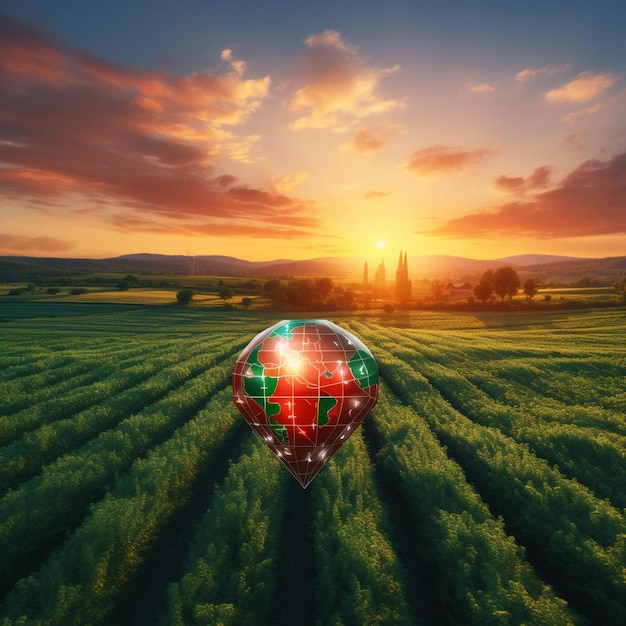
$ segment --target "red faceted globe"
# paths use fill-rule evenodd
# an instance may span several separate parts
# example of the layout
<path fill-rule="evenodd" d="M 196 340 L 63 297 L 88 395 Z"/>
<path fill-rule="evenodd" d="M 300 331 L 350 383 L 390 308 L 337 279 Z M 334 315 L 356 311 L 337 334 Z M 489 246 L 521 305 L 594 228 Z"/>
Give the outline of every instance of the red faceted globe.
<path fill-rule="evenodd" d="M 257 335 L 239 355 L 232 375 L 233 401 L 248 423 L 300 483 L 304 489 L 360 424 L 377 402 L 379 386 L 378 367 L 372 354 L 358 338 L 328 320 L 284 320 Z"/>

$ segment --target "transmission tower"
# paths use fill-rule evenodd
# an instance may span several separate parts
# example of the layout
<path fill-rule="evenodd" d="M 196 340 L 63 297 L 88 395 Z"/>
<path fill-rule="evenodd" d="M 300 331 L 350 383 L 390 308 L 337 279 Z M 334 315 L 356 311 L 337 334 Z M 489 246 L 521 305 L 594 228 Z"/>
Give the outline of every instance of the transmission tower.
<path fill-rule="evenodd" d="M 197 258 L 195 254 L 193 254 L 189 251 L 187 251 L 185 257 L 186 255 L 186 269 L 188 274 L 195 275 L 199 272 L 198 271 Z"/>

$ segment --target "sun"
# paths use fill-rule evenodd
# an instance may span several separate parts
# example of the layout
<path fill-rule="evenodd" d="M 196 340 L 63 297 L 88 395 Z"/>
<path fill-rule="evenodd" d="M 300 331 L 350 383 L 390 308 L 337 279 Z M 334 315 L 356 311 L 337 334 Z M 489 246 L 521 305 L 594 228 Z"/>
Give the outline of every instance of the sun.
<path fill-rule="evenodd" d="M 385 248 L 385 244 L 386 245 L 384 240 L 379 240 L 376 245 L 377 247 L 377 248 L 381 249 L 381 250 Z"/>

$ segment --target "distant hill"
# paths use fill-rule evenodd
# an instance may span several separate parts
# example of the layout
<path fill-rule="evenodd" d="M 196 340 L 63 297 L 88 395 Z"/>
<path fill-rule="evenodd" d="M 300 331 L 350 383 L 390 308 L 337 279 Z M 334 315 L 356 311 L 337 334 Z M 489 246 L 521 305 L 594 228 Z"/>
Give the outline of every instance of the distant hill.
<path fill-rule="evenodd" d="M 304 260 L 279 259 L 259 262 L 219 255 L 202 255 L 194 256 L 139 253 L 104 259 L 87 259 L 9 256 L 0 257 L 0 282 L 32 281 L 97 273 L 190 274 L 269 277 L 274 276 L 325 276 L 351 278 L 356 282 L 361 280 L 364 260 L 368 260 L 370 276 L 375 273 L 376 259 L 361 257 L 321 257 Z M 582 258 L 535 254 L 514 256 L 490 260 L 482 260 L 446 255 L 414 256 L 408 258 L 410 275 L 414 278 L 465 280 L 476 280 L 485 270 L 511 264 L 523 276 L 532 276 L 544 282 L 569 283 L 588 275 L 607 284 L 613 284 L 626 273 L 626 256 L 601 258 Z M 386 268 L 390 282 L 394 279 L 395 266 Z"/>

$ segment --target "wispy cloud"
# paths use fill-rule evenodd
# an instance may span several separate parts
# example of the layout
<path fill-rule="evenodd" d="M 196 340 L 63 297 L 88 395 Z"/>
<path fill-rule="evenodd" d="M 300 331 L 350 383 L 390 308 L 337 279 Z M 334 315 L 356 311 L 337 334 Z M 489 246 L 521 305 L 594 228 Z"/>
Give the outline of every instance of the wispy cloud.
<path fill-rule="evenodd" d="M 375 152 L 384 147 L 395 133 L 396 129 L 389 128 L 382 130 L 380 129 L 360 128 L 353 136 L 350 141 L 340 145 L 340 149 L 344 151 L 349 150 L 353 150 L 365 154 L 369 154 Z"/>
<path fill-rule="evenodd" d="M 491 155 L 495 151 L 486 148 L 469 150 L 463 148 L 434 145 L 415 151 L 404 165 L 403 169 L 410 174 L 421 176 L 441 175 L 461 170 L 471 165 L 479 162 Z"/>
<path fill-rule="evenodd" d="M 545 92 L 544 96 L 548 101 L 558 103 L 564 102 L 575 103 L 586 102 L 595 98 L 612 86 L 618 81 L 619 76 L 611 73 L 596 74 L 591 71 L 586 71 L 579 74 L 572 80 L 559 88 Z"/>
<path fill-rule="evenodd" d="M 484 94 L 487 93 L 492 93 L 496 91 L 495 87 L 487 83 L 477 83 L 467 82 L 464 87 L 472 93 Z"/>
<path fill-rule="evenodd" d="M 274 190 L 278 193 L 282 194 L 286 193 L 304 181 L 309 179 L 309 174 L 303 170 L 292 174 L 272 177 L 272 185 Z"/>
<path fill-rule="evenodd" d="M 81 49 L 75 49 L 50 36 L 0 14 L 0 162 L 0 196 L 46 200 L 63 198 L 67 194 L 79 194 L 91 200 L 104 199 L 112 205 L 122 205 L 137 219 L 115 224 L 131 231 L 134 224 L 143 228 L 141 214 L 158 221 L 167 229 L 179 228 L 192 235 L 195 225 L 222 220 L 230 224 L 230 232 L 273 225 L 277 216 L 290 215 L 281 223 L 294 227 L 294 233 L 317 227 L 309 204 L 273 191 L 250 188 L 226 173 L 216 176 L 215 168 L 218 157 L 249 161 L 249 150 L 258 140 L 258 135 L 238 135 L 234 132 L 247 121 L 269 95 L 270 77 L 245 79 L 246 62 L 236 59 L 230 49 L 222 51 L 219 69 L 206 69 L 182 76 L 139 69 L 103 59 Z M 115 221 L 105 203 L 85 214 Z"/>
<path fill-rule="evenodd" d="M 468 214 L 448 221 L 433 232 L 434 234 L 465 238 L 481 237 L 530 236 L 543 238 L 583 237 L 587 236 L 626 233 L 626 152 L 606 161 L 594 160 L 586 161 L 568 175 L 555 187 L 524 200 L 503 204 L 490 210 Z"/>
<path fill-rule="evenodd" d="M 66 252 L 71 250 L 76 247 L 76 242 L 67 240 L 63 240 L 51 237 L 27 237 L 4 233 L 0 233 L 0 253 L 11 254 L 18 252 L 31 254 L 34 253 L 41 253 Z"/>
<path fill-rule="evenodd" d="M 519 82 L 523 82 L 531 78 L 542 75 L 547 76 L 551 76 L 565 71 L 570 67 L 567 65 L 549 65 L 536 68 L 531 68 L 527 67 L 516 74 L 515 80 Z"/>
<path fill-rule="evenodd" d="M 296 131 L 307 128 L 322 129 L 329 129 L 340 132 L 349 130 L 355 122 L 373 115 L 392 111 L 403 106 L 403 101 L 381 96 L 379 92 L 380 83 L 383 78 L 399 70 L 398 66 L 382 69 L 367 65 L 357 48 L 344 41 L 338 32 L 329 30 L 319 34 L 309 36 L 305 41 L 307 47 L 298 79 L 303 85 L 292 96 L 288 104 L 290 110 L 300 116 L 289 126 Z"/>
<path fill-rule="evenodd" d="M 563 121 L 567 123 L 574 123 L 617 105 L 622 105 L 626 100 L 626 89 L 623 89 L 615 96 L 607 100 L 601 101 L 593 105 L 570 113 L 563 117 Z"/>

